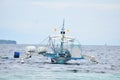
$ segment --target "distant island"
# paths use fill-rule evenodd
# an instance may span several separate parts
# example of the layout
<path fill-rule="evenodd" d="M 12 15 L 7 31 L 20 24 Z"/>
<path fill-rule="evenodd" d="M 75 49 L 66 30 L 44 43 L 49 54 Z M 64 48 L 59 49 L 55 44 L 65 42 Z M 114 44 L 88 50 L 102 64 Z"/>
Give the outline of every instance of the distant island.
<path fill-rule="evenodd" d="M 17 42 L 13 40 L 0 40 L 0 44 L 17 44 Z"/>

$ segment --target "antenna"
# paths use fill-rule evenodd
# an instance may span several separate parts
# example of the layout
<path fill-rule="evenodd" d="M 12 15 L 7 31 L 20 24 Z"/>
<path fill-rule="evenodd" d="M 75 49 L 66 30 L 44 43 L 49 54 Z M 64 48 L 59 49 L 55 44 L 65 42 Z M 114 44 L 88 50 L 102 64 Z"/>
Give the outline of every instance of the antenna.
<path fill-rule="evenodd" d="M 63 27 L 64 29 L 65 20 L 63 18 Z"/>
<path fill-rule="evenodd" d="M 65 27 L 64 29 L 65 20 L 63 18 L 63 25 L 61 29 L 61 34 L 64 35 L 65 33 Z"/>
<path fill-rule="evenodd" d="M 61 41 L 61 55 L 63 52 L 63 48 L 65 35 L 65 27 L 64 29 L 65 20 L 63 18 L 63 25 L 61 31 L 61 36 L 62 34 Z"/>

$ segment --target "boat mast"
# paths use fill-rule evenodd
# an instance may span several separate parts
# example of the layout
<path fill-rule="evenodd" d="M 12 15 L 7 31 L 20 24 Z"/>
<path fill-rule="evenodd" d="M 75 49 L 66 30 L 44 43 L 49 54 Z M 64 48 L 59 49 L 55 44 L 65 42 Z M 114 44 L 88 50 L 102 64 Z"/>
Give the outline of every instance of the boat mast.
<path fill-rule="evenodd" d="M 61 38 L 61 53 L 63 53 L 63 46 L 64 42 L 65 34 L 64 22 L 65 22 L 63 18 L 63 24 L 61 29 L 61 33 L 60 31 L 62 37 Z"/>

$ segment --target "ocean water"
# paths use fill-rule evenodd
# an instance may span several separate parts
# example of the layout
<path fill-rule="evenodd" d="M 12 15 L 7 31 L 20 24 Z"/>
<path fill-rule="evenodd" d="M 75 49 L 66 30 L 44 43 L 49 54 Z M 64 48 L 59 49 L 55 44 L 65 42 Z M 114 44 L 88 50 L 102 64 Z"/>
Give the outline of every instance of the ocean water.
<path fill-rule="evenodd" d="M 22 45 L 18 44 L 16 45 L 0 45 L 0 56 L 5 57 L 9 57 L 9 59 L 1 59 L 0 57 L 0 80 L 120 80 L 120 46 L 94 46 L 82 46 L 82 52 L 83 54 L 95 56 L 99 63 L 97 64 L 88 60 L 89 59 L 82 60 L 70 61 L 66 64 L 52 64 L 50 63 L 50 59 L 42 56 L 43 55 L 34 54 L 31 59 L 26 59 L 24 64 L 22 64 L 20 63 L 20 59 L 14 59 L 13 56 L 15 51 L 21 52 L 20 53 L 20 57 L 24 56 L 25 54 L 25 47 L 29 45 Z M 40 45 L 34 45 L 37 47 Z"/>

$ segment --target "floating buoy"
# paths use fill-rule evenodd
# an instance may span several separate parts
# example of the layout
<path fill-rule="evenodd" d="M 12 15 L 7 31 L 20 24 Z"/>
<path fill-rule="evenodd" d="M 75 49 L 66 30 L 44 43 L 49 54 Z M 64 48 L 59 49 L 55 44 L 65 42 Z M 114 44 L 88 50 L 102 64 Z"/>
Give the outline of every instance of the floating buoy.
<path fill-rule="evenodd" d="M 34 46 L 27 46 L 25 49 L 26 52 L 35 52 L 36 51 L 36 47 Z"/>
<path fill-rule="evenodd" d="M 38 47 L 38 54 L 42 54 L 47 52 L 47 47 Z"/>
<path fill-rule="evenodd" d="M 30 52 L 26 52 L 26 58 L 31 58 L 32 57 L 32 53 Z"/>
<path fill-rule="evenodd" d="M 22 65 L 24 63 L 24 59 L 22 57 L 20 62 L 21 62 Z"/>
<path fill-rule="evenodd" d="M 89 60 L 98 64 L 99 63 L 94 56 L 84 55 L 82 56 L 89 59 Z"/>
<path fill-rule="evenodd" d="M 19 52 L 14 52 L 14 58 L 19 58 L 20 54 Z"/>

